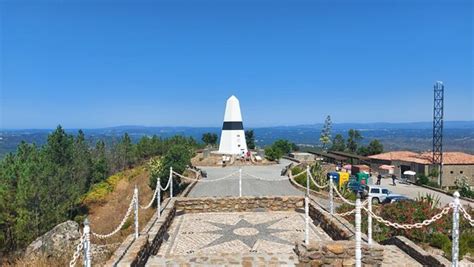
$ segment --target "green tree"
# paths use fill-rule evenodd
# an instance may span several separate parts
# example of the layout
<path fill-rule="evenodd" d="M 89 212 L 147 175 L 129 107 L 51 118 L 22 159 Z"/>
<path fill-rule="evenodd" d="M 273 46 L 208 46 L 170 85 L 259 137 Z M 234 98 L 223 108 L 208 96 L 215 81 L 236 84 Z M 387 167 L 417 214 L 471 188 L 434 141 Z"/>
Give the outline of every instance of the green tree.
<path fill-rule="evenodd" d="M 327 151 L 331 142 L 331 128 L 332 126 L 331 117 L 328 115 L 325 121 L 323 128 L 321 132 L 320 139 L 321 146 L 324 151 Z"/>
<path fill-rule="evenodd" d="M 217 144 L 218 137 L 217 134 L 208 132 L 210 133 L 204 133 L 202 136 L 202 140 L 206 145 L 207 146 L 212 146 Z"/>
<path fill-rule="evenodd" d="M 292 142 L 291 144 L 288 140 L 280 139 L 276 141 L 275 141 L 272 146 L 273 148 L 277 148 L 279 150 L 283 153 L 283 155 L 289 154 L 292 150 Z"/>
<path fill-rule="evenodd" d="M 84 192 L 86 192 L 91 184 L 92 178 L 92 162 L 90 150 L 85 138 L 84 132 L 80 129 L 74 141 L 73 148 L 72 161 L 72 179 L 75 183 L 76 190 L 74 190 L 76 196 L 78 197 Z"/>
<path fill-rule="evenodd" d="M 375 139 L 371 141 L 368 146 L 368 155 L 373 155 L 383 153 L 384 149 L 383 145 L 382 145 L 378 139 Z"/>
<path fill-rule="evenodd" d="M 246 132 L 245 130 L 245 135 L 247 147 L 249 149 L 255 149 L 255 141 L 254 130 L 247 130 Z"/>
<path fill-rule="evenodd" d="M 340 134 L 337 134 L 334 138 L 330 150 L 335 151 L 345 151 L 346 148 L 345 141 L 344 137 Z"/>
<path fill-rule="evenodd" d="M 109 168 L 107 159 L 106 154 L 106 150 L 104 141 L 100 140 L 96 144 L 94 152 L 95 153 L 93 161 L 92 174 L 92 178 L 90 186 L 96 183 L 98 183 L 104 180 L 108 177 L 109 171 L 108 173 Z"/>
<path fill-rule="evenodd" d="M 118 145 L 119 160 L 121 169 L 124 170 L 132 167 L 134 162 L 135 162 L 134 153 L 134 146 L 130 137 L 127 132 L 125 133 L 122 138 L 119 144 Z"/>
<path fill-rule="evenodd" d="M 264 151 L 265 155 L 266 158 L 271 161 L 279 161 L 279 160 L 283 155 L 283 153 L 280 148 L 273 146 L 268 146 L 270 147 L 266 147 Z"/>
<path fill-rule="evenodd" d="M 156 185 L 156 181 L 157 177 L 160 177 L 160 182 L 164 188 L 167 184 L 169 179 L 169 175 L 170 167 L 173 167 L 173 171 L 181 174 L 186 170 L 187 166 L 191 166 L 191 159 L 193 155 L 193 152 L 189 146 L 184 145 L 180 144 L 181 145 L 175 145 L 170 148 L 160 160 L 160 166 L 159 170 L 156 175 L 150 176 L 150 187 Z M 174 177 L 173 182 L 173 188 L 177 188 L 176 192 L 178 192 L 178 186 L 180 181 L 179 177 Z"/>
<path fill-rule="evenodd" d="M 348 133 L 347 146 L 347 148 L 350 152 L 355 153 L 357 150 L 359 142 L 362 140 L 362 137 L 359 131 L 358 130 L 350 129 Z"/>

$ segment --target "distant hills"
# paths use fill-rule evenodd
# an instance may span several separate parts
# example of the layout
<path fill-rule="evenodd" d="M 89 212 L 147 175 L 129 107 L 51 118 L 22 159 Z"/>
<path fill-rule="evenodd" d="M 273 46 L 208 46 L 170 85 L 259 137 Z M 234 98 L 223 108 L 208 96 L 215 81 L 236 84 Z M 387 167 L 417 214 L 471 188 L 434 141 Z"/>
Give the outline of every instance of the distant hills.
<path fill-rule="evenodd" d="M 387 150 L 402 150 L 425 151 L 431 150 L 432 144 L 432 122 L 415 122 L 411 123 L 334 123 L 332 129 L 332 137 L 339 133 L 345 135 L 349 129 L 358 129 L 362 134 L 364 138 L 362 142 L 367 143 L 374 138 L 379 139 Z M 126 132 L 135 140 L 143 136 L 151 136 L 155 134 L 164 138 L 176 135 L 190 136 L 200 141 L 202 134 L 206 132 L 220 133 L 220 127 L 151 127 L 131 125 L 92 129 L 83 129 L 91 144 L 100 139 L 110 142 L 114 142 Z M 278 139 L 287 139 L 298 144 L 311 145 L 318 145 L 319 137 L 323 124 L 322 123 L 307 125 L 260 127 L 246 127 L 246 129 L 254 129 L 257 145 L 262 147 Z M 474 121 L 445 121 L 444 126 L 444 147 L 446 151 L 462 151 L 474 154 Z M 40 145 L 44 144 L 48 134 L 53 129 L 2 129 L 0 133 L 0 157 L 9 152 L 15 151 L 16 147 L 22 140 Z M 77 133 L 78 129 L 66 129 L 70 133 Z"/>

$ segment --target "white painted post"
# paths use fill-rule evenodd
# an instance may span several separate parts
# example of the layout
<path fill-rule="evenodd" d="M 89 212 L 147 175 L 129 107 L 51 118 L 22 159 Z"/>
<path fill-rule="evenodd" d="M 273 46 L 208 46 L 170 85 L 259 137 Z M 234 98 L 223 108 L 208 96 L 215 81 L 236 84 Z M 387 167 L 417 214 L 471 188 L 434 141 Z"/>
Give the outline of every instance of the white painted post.
<path fill-rule="evenodd" d="M 138 238 L 139 234 L 138 214 L 138 208 L 139 210 L 138 203 L 138 189 L 136 185 L 135 184 L 134 194 L 134 198 L 135 198 L 134 202 L 135 214 L 135 238 Z"/>
<path fill-rule="evenodd" d="M 173 198 L 173 169 L 174 168 L 170 167 L 170 172 L 169 176 L 170 184 L 170 198 Z"/>
<path fill-rule="evenodd" d="M 88 219 L 86 218 L 84 222 L 84 233 L 85 237 L 83 242 L 84 242 L 83 246 L 84 252 L 84 266 L 87 267 L 91 267 L 91 258 L 90 239 L 90 224 Z"/>
<path fill-rule="evenodd" d="M 372 198 L 370 195 L 368 198 L 368 211 L 369 209 L 368 218 L 368 245 L 372 245 L 372 214 L 371 216 L 372 208 Z"/>
<path fill-rule="evenodd" d="M 358 191 L 357 195 L 356 204 L 355 210 L 356 208 L 355 219 L 355 266 L 357 267 L 361 267 L 361 260 L 362 256 L 361 249 L 361 205 L 360 194 Z"/>
<path fill-rule="evenodd" d="M 239 197 L 242 197 L 242 170 L 243 169 L 239 168 Z"/>
<path fill-rule="evenodd" d="M 330 214 L 333 215 L 334 213 L 334 202 L 333 185 L 333 178 L 331 174 L 330 176 L 329 185 L 329 189 L 330 205 Z"/>
<path fill-rule="evenodd" d="M 161 216 L 161 188 L 160 177 L 158 177 L 157 180 L 157 188 L 158 186 L 157 191 L 158 189 L 157 194 L 157 206 L 158 218 L 162 217 Z"/>
<path fill-rule="evenodd" d="M 309 166 L 307 166 L 306 173 L 306 185 L 307 187 L 305 199 L 305 244 L 308 245 L 309 245 L 309 189 L 310 171 Z"/>
<path fill-rule="evenodd" d="M 453 193 L 454 198 L 453 217 L 452 242 L 452 267 L 458 267 L 459 265 L 459 213 L 460 201 L 459 199 L 460 195 L 458 191 L 457 191 Z"/>

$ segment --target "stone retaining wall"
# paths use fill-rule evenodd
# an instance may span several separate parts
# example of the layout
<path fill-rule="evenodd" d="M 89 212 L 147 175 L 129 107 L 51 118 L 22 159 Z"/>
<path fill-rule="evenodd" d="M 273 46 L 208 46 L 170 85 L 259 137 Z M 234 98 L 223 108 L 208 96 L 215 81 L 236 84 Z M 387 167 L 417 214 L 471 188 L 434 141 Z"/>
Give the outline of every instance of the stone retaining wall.
<path fill-rule="evenodd" d="M 441 256 L 437 255 L 432 255 L 421 248 L 410 240 L 403 236 L 395 236 L 380 243 L 387 245 L 395 245 L 411 257 L 417 261 L 425 266 L 451 266 L 451 262 Z"/>
<path fill-rule="evenodd" d="M 304 207 L 304 197 L 281 196 L 283 197 L 236 197 L 216 198 L 212 197 L 200 198 L 181 198 L 176 202 L 176 210 L 182 210 L 187 213 L 214 212 L 242 212 L 265 211 L 284 211 L 300 209 Z"/>
<path fill-rule="evenodd" d="M 317 242 L 311 242 L 307 247 L 305 244 L 301 243 L 296 244 L 295 251 L 299 260 L 300 266 L 353 266 L 355 263 L 355 242 L 351 241 L 319 241 Z M 362 243 L 362 262 L 364 266 L 382 266 L 384 250 L 383 247 L 377 244 L 371 245 L 369 249 L 368 244 Z"/>

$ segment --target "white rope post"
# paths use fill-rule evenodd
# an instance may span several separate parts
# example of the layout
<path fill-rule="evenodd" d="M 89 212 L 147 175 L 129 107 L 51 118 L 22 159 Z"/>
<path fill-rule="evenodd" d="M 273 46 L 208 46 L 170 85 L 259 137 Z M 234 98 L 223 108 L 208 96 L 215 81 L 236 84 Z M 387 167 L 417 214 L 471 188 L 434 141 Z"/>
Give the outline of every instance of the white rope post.
<path fill-rule="evenodd" d="M 139 234 L 139 230 L 138 215 L 139 204 L 138 203 L 138 189 L 136 185 L 135 184 L 134 195 L 135 200 L 134 206 L 135 216 L 134 220 L 135 228 L 135 238 L 138 238 Z"/>
<path fill-rule="evenodd" d="M 331 174 L 329 177 L 330 178 L 329 183 L 329 189 L 330 205 L 330 214 L 333 215 L 334 215 L 334 202 L 333 185 L 333 178 Z"/>
<path fill-rule="evenodd" d="M 308 245 L 309 245 L 309 188 L 310 170 L 308 165 L 307 167 L 306 172 L 306 187 L 307 187 L 305 199 L 305 244 Z"/>
<path fill-rule="evenodd" d="M 370 195 L 368 198 L 368 211 L 369 209 L 368 218 L 368 245 L 372 245 L 372 214 L 371 216 L 372 210 L 372 198 Z"/>
<path fill-rule="evenodd" d="M 242 170 L 243 169 L 239 168 L 239 197 L 242 197 Z"/>
<path fill-rule="evenodd" d="M 361 260 L 362 256 L 361 249 L 361 205 L 360 194 L 358 191 L 357 195 L 356 204 L 355 210 L 356 208 L 355 219 L 355 266 L 357 267 L 361 267 Z"/>
<path fill-rule="evenodd" d="M 90 246 L 91 242 L 90 241 L 90 224 L 88 219 L 86 218 L 84 221 L 84 235 L 85 237 L 83 242 L 84 242 L 83 248 L 84 250 L 84 266 L 87 267 L 91 267 L 91 250 Z"/>
<path fill-rule="evenodd" d="M 173 169 L 174 168 L 170 167 L 170 172 L 169 176 L 170 184 L 170 198 L 173 198 Z"/>
<path fill-rule="evenodd" d="M 157 206 L 158 218 L 162 217 L 161 216 L 161 186 L 160 177 L 158 177 L 157 180 L 157 186 L 156 190 L 158 190 L 157 193 Z"/>
<path fill-rule="evenodd" d="M 460 198 L 459 200 L 460 195 L 458 191 L 457 191 L 452 195 L 454 196 L 453 219 L 452 240 L 452 267 L 458 267 L 459 265 L 459 216 Z"/>

